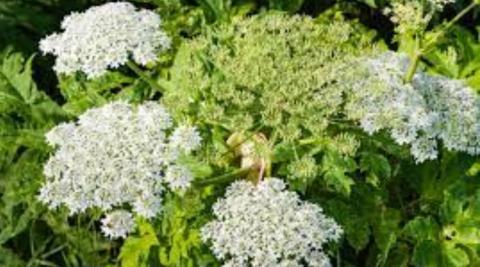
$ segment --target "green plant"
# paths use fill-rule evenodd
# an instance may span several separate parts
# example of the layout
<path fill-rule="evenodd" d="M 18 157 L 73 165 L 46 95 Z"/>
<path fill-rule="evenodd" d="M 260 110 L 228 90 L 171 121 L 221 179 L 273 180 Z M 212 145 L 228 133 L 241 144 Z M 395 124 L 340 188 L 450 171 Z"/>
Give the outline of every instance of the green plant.
<path fill-rule="evenodd" d="M 422 90 L 422 82 L 409 87 L 415 75 L 435 79 L 434 88 L 444 88 L 438 83 L 461 85 L 452 79 L 465 80 L 468 85 L 478 91 L 480 87 L 477 1 L 420 0 L 299 1 L 271 0 L 131 0 L 138 7 L 153 10 L 161 16 L 163 28 L 172 41 L 171 49 L 160 55 L 156 61 L 141 68 L 123 66 L 96 79 L 88 79 L 82 74 L 53 76 L 51 58 L 32 54 L 38 50 L 38 41 L 47 34 L 58 30 L 62 17 L 73 11 L 82 11 L 88 7 L 107 2 L 102 0 L 2 0 L 0 4 L 0 123 L 0 266 L 144 266 L 222 266 L 227 259 L 217 259 L 207 243 L 201 240 L 201 228 L 216 218 L 213 208 L 231 183 L 240 179 L 258 183 L 266 177 L 284 178 L 289 190 L 296 192 L 302 200 L 319 206 L 343 228 L 343 238 L 336 244 L 328 244 L 322 248 L 335 266 L 436 267 L 480 267 L 480 165 L 478 157 L 449 151 L 445 142 L 437 142 L 436 159 L 417 164 L 412 160 L 410 147 L 396 143 L 388 126 L 369 135 L 352 113 L 380 107 L 379 99 L 402 95 L 402 89 Z M 177 120 L 197 127 L 203 139 L 201 151 L 192 156 L 182 156 L 181 161 L 193 174 L 192 187 L 181 194 L 167 191 L 163 195 L 163 213 L 154 219 L 136 218 L 137 230 L 123 240 L 109 240 L 100 234 L 102 213 L 92 208 L 84 214 L 71 216 L 65 206 L 50 211 L 37 200 L 43 182 L 44 165 L 54 150 L 45 143 L 45 133 L 60 123 L 74 120 L 87 110 L 118 100 L 137 104 L 149 100 L 164 103 Z M 390 50 L 407 53 L 410 58 L 409 72 L 399 66 L 372 73 L 363 63 L 379 63 L 377 54 L 385 51 Z M 379 112 L 392 125 L 399 125 L 395 114 Z M 458 118 L 445 124 L 453 129 L 461 123 Z M 367 100 L 358 106 L 346 105 L 363 97 Z M 397 54 L 388 53 L 383 55 L 394 62 Z M 448 106 L 441 104 L 434 111 L 444 111 Z M 351 87 L 363 84 L 354 95 Z M 463 110 L 462 101 L 452 112 Z M 476 109 L 475 101 L 470 101 L 470 108 Z M 393 82 L 399 90 L 390 90 Z M 428 92 L 422 98 L 430 101 Z M 380 73 L 385 79 L 379 82 Z"/>

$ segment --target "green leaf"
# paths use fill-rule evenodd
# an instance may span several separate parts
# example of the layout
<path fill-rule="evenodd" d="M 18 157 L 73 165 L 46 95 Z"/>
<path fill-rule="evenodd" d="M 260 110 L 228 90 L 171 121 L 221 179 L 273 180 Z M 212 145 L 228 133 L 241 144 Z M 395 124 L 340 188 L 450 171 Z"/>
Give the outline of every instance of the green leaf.
<path fill-rule="evenodd" d="M 131 235 L 126 239 L 124 244 L 121 249 L 119 257 L 122 267 L 136 267 L 149 266 L 148 262 L 150 251 L 153 247 L 159 245 L 159 241 L 156 236 L 153 226 L 144 220 L 142 219 L 137 219 L 137 223 L 139 234 L 137 235 Z"/>
<path fill-rule="evenodd" d="M 33 56 L 25 61 L 22 55 L 11 50 L 6 50 L 3 55 L 4 57 L 0 59 L 0 126 L 0 136 L 5 142 L 0 145 L 0 149 L 5 150 L 15 151 L 22 146 L 32 148 L 45 150 L 44 138 L 43 135 L 47 129 L 62 120 L 68 118 L 68 114 L 58 105 L 53 101 L 43 92 L 38 89 L 32 78 L 32 66 Z"/>
<path fill-rule="evenodd" d="M 343 228 L 345 232 L 345 236 L 349 244 L 358 252 L 365 248 L 368 244 L 370 240 L 370 236 L 371 232 L 368 222 L 368 218 L 365 218 L 361 212 L 353 206 L 338 200 L 332 200 L 328 202 L 328 211 Z"/>
<path fill-rule="evenodd" d="M 55 119 L 66 116 L 65 112 L 43 92 L 38 89 L 32 78 L 32 64 L 34 57 L 32 55 L 26 62 L 20 53 L 16 53 L 10 50 L 4 51 L 4 57 L 0 61 L 0 111 L 4 113 L 9 112 L 14 112 L 33 122 L 41 123 L 51 116 Z"/>
<path fill-rule="evenodd" d="M 451 222 L 455 222 L 462 214 L 463 210 L 463 206 L 466 204 L 465 201 L 466 199 L 460 195 L 460 196 L 447 191 L 444 195 L 444 201 L 441 206 L 440 213 L 442 216 L 443 221 L 447 223 Z"/>
<path fill-rule="evenodd" d="M 31 56 L 25 63 L 22 55 L 18 53 L 7 52 L 7 56 L 3 59 L 0 71 L 2 79 L 10 86 L 11 91 L 11 97 L 14 97 L 26 104 L 32 104 L 44 97 L 37 89 L 35 84 L 31 78 L 32 74 L 31 67 L 34 56 Z"/>
<path fill-rule="evenodd" d="M 438 50 L 429 54 L 428 59 L 435 67 L 435 71 L 441 73 L 450 77 L 460 77 L 460 67 L 457 62 L 458 58 L 458 55 L 453 47 L 449 47 L 446 51 L 442 51 Z"/>
<path fill-rule="evenodd" d="M 0 246 L 0 266 L 17 267 L 21 267 L 26 266 L 26 263 L 21 259 L 19 255 L 17 255 L 12 251 L 10 250 Z"/>
<path fill-rule="evenodd" d="M 379 182 L 386 179 L 390 178 L 392 171 L 388 159 L 384 156 L 380 154 L 368 152 L 364 152 L 366 153 L 361 153 L 360 164 L 360 171 L 367 173 L 367 182 L 374 186 L 378 186 Z"/>
<path fill-rule="evenodd" d="M 415 247 L 413 254 L 412 261 L 413 265 L 419 267 L 438 267 L 442 266 L 441 261 L 442 258 L 441 253 L 441 246 L 437 242 L 429 240 L 425 240 L 418 243 Z"/>
<path fill-rule="evenodd" d="M 444 256 L 446 260 L 446 262 L 445 266 L 452 267 L 464 267 L 469 266 L 470 261 L 468 256 L 466 252 L 463 249 L 451 246 L 446 246 L 448 247 L 444 247 Z"/>
<path fill-rule="evenodd" d="M 390 209 L 383 207 L 381 208 L 383 209 L 377 216 L 373 216 L 372 220 L 373 228 L 373 233 L 375 238 L 375 242 L 379 251 L 378 260 L 378 264 L 383 264 L 388 260 L 390 251 L 393 249 L 397 241 L 398 236 L 400 232 L 399 226 L 401 218 L 400 212 L 394 209 Z"/>
<path fill-rule="evenodd" d="M 357 168 L 355 161 L 349 157 L 342 157 L 339 153 L 333 152 L 327 152 L 322 159 L 322 163 L 321 168 L 323 173 L 323 177 L 326 183 L 337 191 L 342 193 L 345 195 L 349 195 L 351 191 L 351 188 L 354 183 L 353 179 L 346 174 L 352 172 Z"/>
<path fill-rule="evenodd" d="M 193 175 L 194 178 L 204 178 L 209 177 L 212 175 L 213 171 L 211 167 L 206 163 L 201 161 L 197 158 L 193 156 L 185 155 L 181 155 L 178 161 L 181 164 L 188 168 Z"/>
<path fill-rule="evenodd" d="M 228 16 L 230 5 L 231 7 L 231 1 L 229 0 L 196 0 L 200 5 L 204 11 L 207 19 L 209 21 L 215 21 L 220 19 L 224 19 Z"/>
<path fill-rule="evenodd" d="M 387 266 L 404 267 L 410 266 L 409 263 L 410 262 L 411 252 L 409 246 L 404 244 L 399 244 L 399 246 L 392 249 L 388 258 L 384 266 L 389 267 Z"/>
<path fill-rule="evenodd" d="M 19 155 L 19 157 L 16 161 L 5 168 L 0 176 L 0 187 L 2 191 L 0 206 L 0 245 L 10 240 L 19 234 L 27 228 L 30 222 L 38 216 L 42 210 L 36 200 L 36 195 L 38 191 L 39 178 L 38 173 L 41 173 L 41 165 L 38 163 L 42 160 L 43 153 L 35 150 L 27 150 Z"/>
<path fill-rule="evenodd" d="M 111 71 L 96 79 L 89 80 L 81 74 L 69 76 L 63 76 L 59 77 L 59 86 L 63 96 L 67 99 L 67 103 L 64 105 L 64 109 L 73 114 L 78 115 L 82 113 L 89 108 L 105 104 L 110 99 L 127 99 L 132 98 L 135 93 L 135 79 L 127 76 L 119 72 Z"/>
<path fill-rule="evenodd" d="M 336 169 L 331 169 L 324 172 L 324 179 L 327 184 L 332 187 L 337 191 L 345 195 L 350 195 L 351 191 L 351 188 L 354 183 L 353 179 L 346 175 L 345 175 L 344 171 Z"/>
<path fill-rule="evenodd" d="M 437 223 L 430 217 L 424 217 L 418 216 L 413 219 L 406 224 L 403 230 L 405 235 L 410 237 L 416 241 L 414 242 L 420 242 L 424 240 L 437 240 L 439 233 L 440 229 Z"/>
<path fill-rule="evenodd" d="M 283 143 L 276 145 L 273 152 L 273 157 L 272 162 L 274 163 L 287 162 L 292 160 L 295 159 L 295 147 L 291 144 L 286 143 Z"/>
<path fill-rule="evenodd" d="M 377 8 L 376 0 L 360 0 L 363 2 L 373 8 Z"/>

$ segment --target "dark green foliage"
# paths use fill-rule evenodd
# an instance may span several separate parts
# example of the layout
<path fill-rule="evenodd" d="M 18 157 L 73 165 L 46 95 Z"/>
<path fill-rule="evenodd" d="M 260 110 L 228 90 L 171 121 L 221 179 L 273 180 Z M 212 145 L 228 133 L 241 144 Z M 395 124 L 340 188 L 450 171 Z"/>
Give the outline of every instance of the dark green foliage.
<path fill-rule="evenodd" d="M 105 249 L 105 245 L 97 237 L 92 227 L 84 223 L 79 217 L 76 224 L 72 224 L 68 221 L 65 213 L 50 213 L 35 199 L 42 181 L 43 163 L 47 158 L 50 151 L 44 140 L 44 133 L 60 121 L 69 119 L 70 115 L 44 93 L 38 89 L 32 78 L 32 63 L 34 56 L 26 60 L 22 55 L 7 49 L 2 55 L 0 62 L 0 107 L 1 111 L 0 120 L 1 127 L 0 134 L 0 241 L 1 250 L 0 262 L 4 266 L 20 266 L 58 263 L 69 266 L 100 266 L 107 258 L 103 258 L 96 252 Z"/>

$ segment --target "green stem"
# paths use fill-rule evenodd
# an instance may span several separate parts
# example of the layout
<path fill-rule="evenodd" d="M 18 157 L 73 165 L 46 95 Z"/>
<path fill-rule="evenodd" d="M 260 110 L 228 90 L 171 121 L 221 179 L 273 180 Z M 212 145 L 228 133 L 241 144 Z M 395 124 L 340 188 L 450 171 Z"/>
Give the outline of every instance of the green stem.
<path fill-rule="evenodd" d="M 411 82 L 415 74 L 419 64 L 422 55 L 421 50 L 422 45 L 421 42 L 421 37 L 417 36 L 415 38 L 415 46 L 412 57 L 411 58 L 411 63 L 405 77 L 405 82 L 407 83 Z"/>
<path fill-rule="evenodd" d="M 446 29 L 447 29 L 457 22 L 459 20 L 471 10 L 477 5 L 477 4 L 476 0 L 473 1 L 473 2 L 459 13 L 446 25 Z"/>
<path fill-rule="evenodd" d="M 65 244 L 63 244 L 59 246 L 41 255 L 42 260 L 43 259 L 47 258 L 52 255 L 62 250 L 66 247 L 68 246 Z"/>
<path fill-rule="evenodd" d="M 160 85 L 150 77 L 144 73 L 145 72 L 136 65 L 136 64 L 131 61 L 129 61 L 125 64 L 142 79 L 150 85 L 151 88 L 155 90 L 162 93 L 165 91 L 164 88 L 160 87 Z"/>
<path fill-rule="evenodd" d="M 438 32 L 422 47 L 420 44 L 420 39 L 416 37 L 416 45 L 413 57 L 411 59 L 411 64 L 408 70 L 405 78 L 405 82 L 411 82 L 415 74 L 419 64 L 421 57 L 431 49 L 442 35 L 464 16 L 474 8 L 478 4 L 474 1 L 464 9 L 460 12 L 451 20 Z"/>
<path fill-rule="evenodd" d="M 408 70 L 405 78 L 405 82 L 407 83 L 411 82 L 415 74 L 419 64 L 422 54 L 420 51 L 416 50 L 414 55 L 411 59 L 411 63 Z"/>
<path fill-rule="evenodd" d="M 476 1 L 473 1 L 473 2 L 460 12 L 450 21 L 445 25 L 441 31 L 440 31 L 434 36 L 432 38 L 429 42 L 425 47 L 429 50 L 430 46 L 434 45 L 438 38 L 440 37 L 450 28 L 464 16 L 469 12 L 477 5 Z"/>
<path fill-rule="evenodd" d="M 240 176 L 246 175 L 252 169 L 248 168 L 242 168 L 226 174 L 219 176 L 203 180 L 198 181 L 194 181 L 193 184 L 196 186 L 207 186 L 209 185 L 227 182 L 236 179 Z"/>

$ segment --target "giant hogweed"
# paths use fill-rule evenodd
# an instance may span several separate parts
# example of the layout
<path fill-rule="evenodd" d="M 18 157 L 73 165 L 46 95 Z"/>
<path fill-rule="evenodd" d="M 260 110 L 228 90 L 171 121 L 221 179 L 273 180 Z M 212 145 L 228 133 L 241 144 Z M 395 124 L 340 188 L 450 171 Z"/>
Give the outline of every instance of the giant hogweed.
<path fill-rule="evenodd" d="M 222 25 L 193 40 L 187 42 L 181 47 L 172 70 L 172 82 L 176 88 L 165 93 L 164 102 L 176 115 L 187 115 L 208 124 L 219 125 L 232 131 L 239 131 L 251 129 L 259 122 L 270 131 L 274 129 L 277 136 L 283 140 L 295 140 L 324 132 L 329 122 L 328 118 L 337 113 L 342 102 L 342 94 L 336 77 L 339 70 L 338 64 L 354 56 L 372 52 L 372 36 L 363 32 L 359 34 L 360 25 L 339 21 L 320 23 L 309 17 L 297 16 L 290 17 L 280 14 L 265 14 L 241 20 L 229 25 Z"/>
<path fill-rule="evenodd" d="M 298 178 L 300 188 L 320 174 L 326 174 L 326 182 L 337 190 L 348 193 L 353 182 L 345 173 L 356 171 L 356 166 L 351 157 L 356 153 L 344 153 L 335 149 L 325 149 L 325 143 L 338 143 L 338 129 L 344 125 L 341 113 L 343 99 L 342 84 L 337 78 L 345 63 L 359 55 L 366 55 L 378 50 L 378 46 L 373 41 L 373 36 L 356 23 L 347 22 L 340 18 L 327 15 L 316 20 L 305 16 L 289 16 L 279 13 L 265 13 L 211 29 L 195 39 L 185 42 L 180 48 L 171 71 L 171 81 L 175 88 L 165 92 L 162 100 L 175 116 L 184 117 L 212 126 L 212 143 L 207 152 L 212 162 L 219 165 L 229 164 L 225 159 L 229 149 L 235 151 L 236 155 L 242 157 L 242 162 L 251 161 L 250 167 L 254 166 L 255 158 L 264 160 L 265 173 L 268 177 L 271 168 L 280 170 L 280 174 Z M 334 162 L 337 167 L 333 169 L 327 166 L 316 168 L 314 156 L 319 153 L 328 154 L 325 162 Z M 229 148 L 221 144 L 231 134 L 230 139 Z M 301 166 L 304 170 L 290 171 L 296 167 L 291 165 Z M 238 153 L 238 149 L 251 151 L 247 153 Z"/>

